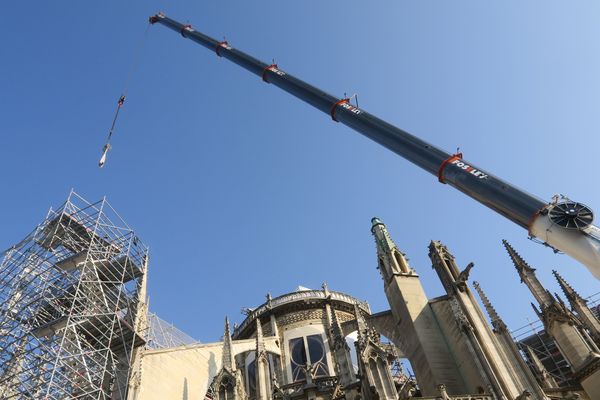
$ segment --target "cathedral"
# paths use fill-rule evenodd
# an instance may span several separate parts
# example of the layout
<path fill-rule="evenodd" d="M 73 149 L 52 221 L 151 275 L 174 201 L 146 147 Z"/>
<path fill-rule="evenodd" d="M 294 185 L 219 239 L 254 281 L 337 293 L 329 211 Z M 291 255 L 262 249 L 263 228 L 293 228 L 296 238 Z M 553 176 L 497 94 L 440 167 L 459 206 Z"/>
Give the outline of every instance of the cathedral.
<path fill-rule="evenodd" d="M 131 385 L 133 399 L 144 400 L 173 398 L 217 400 L 328 399 L 367 400 L 441 399 L 448 400 L 600 399 L 600 324 L 583 299 L 555 272 L 572 308 L 550 294 L 536 278 L 535 272 L 508 243 L 504 244 L 521 280 L 531 291 L 538 302 L 538 314 L 548 332 L 569 364 L 576 379 L 576 385 L 561 388 L 545 369 L 532 349 L 525 350 L 517 346 L 508 329 L 477 282 L 469 282 L 470 264 L 461 270 L 448 249 L 441 242 L 431 241 L 428 254 L 446 293 L 430 300 L 421 286 L 418 273 L 408 262 L 403 252 L 396 246 L 382 221 L 374 217 L 371 230 L 376 244 L 378 268 L 391 310 L 373 313 L 366 302 L 360 301 L 347 294 L 330 290 L 325 283 L 320 291 L 303 288 L 274 298 L 267 296 L 267 301 L 249 312 L 244 321 L 232 331 L 226 318 L 223 342 L 147 351 L 142 354 L 135 380 Z M 491 321 L 490 326 L 471 289 L 470 283 L 478 294 Z M 399 359 L 407 359 L 415 375 L 398 366 Z"/>
<path fill-rule="evenodd" d="M 431 241 L 428 255 L 446 293 L 430 299 L 421 285 L 418 269 L 410 265 L 403 251 L 396 246 L 385 224 L 378 217 L 371 220 L 377 265 L 390 310 L 373 312 L 368 303 L 324 285 L 318 290 L 299 287 L 295 291 L 274 297 L 269 294 L 263 303 L 245 311 L 245 320 L 232 326 L 226 317 L 221 343 L 160 343 L 150 336 L 154 323 L 146 303 L 147 248 L 105 200 L 90 204 L 73 192 L 63 206 L 49 212 L 47 218 L 30 235 L 6 251 L 0 269 L 0 399 L 221 400 L 400 400 L 416 399 L 465 400 L 507 400 L 600 399 L 600 322 L 587 303 L 558 273 L 554 273 L 569 304 L 548 292 L 537 278 L 534 270 L 507 241 L 502 242 L 521 282 L 531 291 L 538 305 L 534 305 L 548 339 L 555 346 L 569 373 L 569 381 L 558 379 L 542 360 L 538 351 L 524 341 L 516 342 L 479 283 L 470 281 L 471 264 L 460 268 L 450 250 L 440 242 Z M 480 308 L 474 290 L 485 310 Z"/>

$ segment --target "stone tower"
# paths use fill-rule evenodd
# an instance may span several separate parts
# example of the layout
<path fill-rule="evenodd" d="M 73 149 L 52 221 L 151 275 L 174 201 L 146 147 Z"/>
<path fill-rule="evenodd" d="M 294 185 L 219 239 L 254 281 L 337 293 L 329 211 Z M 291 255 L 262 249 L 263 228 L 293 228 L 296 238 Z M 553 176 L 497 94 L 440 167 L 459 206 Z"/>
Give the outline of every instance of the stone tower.
<path fill-rule="evenodd" d="M 431 241 L 429 248 L 429 255 L 433 265 L 446 291 L 448 304 L 455 319 L 454 323 L 447 323 L 443 325 L 447 329 L 460 327 L 461 335 L 448 343 L 453 354 L 458 354 L 461 360 L 464 378 L 470 390 L 485 388 L 499 398 L 515 399 L 524 393 L 529 393 L 530 399 L 546 399 L 545 395 L 534 378 L 530 378 L 521 370 L 525 364 L 516 351 L 511 351 L 512 338 L 493 333 L 482 311 L 467 284 L 474 263 L 469 263 L 461 272 L 454 257 L 449 251 L 446 246 L 436 241 Z M 438 315 L 448 315 L 439 311 Z"/>
<path fill-rule="evenodd" d="M 585 338 L 580 321 L 571 313 L 563 303 L 559 301 L 542 286 L 535 273 L 535 269 L 528 265 L 525 261 L 506 240 L 502 241 L 523 283 L 528 287 L 539 305 L 540 309 L 534 308 L 544 325 L 546 332 L 553 338 L 561 352 L 570 365 L 576 379 L 591 399 L 600 399 L 600 356 Z"/>
<path fill-rule="evenodd" d="M 384 290 L 394 317 L 400 330 L 405 333 L 402 343 L 396 343 L 410 361 L 424 395 L 434 395 L 438 393 L 437 385 L 443 382 L 450 393 L 463 393 L 467 391 L 464 381 L 456 372 L 458 368 L 448 349 L 444 338 L 419 279 L 419 275 L 410 266 L 404 255 L 393 242 L 383 222 L 377 218 L 373 218 L 371 231 L 375 240 L 377 252 L 377 263 L 384 285 Z"/>
<path fill-rule="evenodd" d="M 594 314 L 587 305 L 587 301 L 580 296 L 564 279 L 556 270 L 552 271 L 559 284 L 565 296 L 569 302 L 572 308 L 588 333 L 591 337 L 592 341 L 599 345 L 600 345 L 600 323 Z"/>

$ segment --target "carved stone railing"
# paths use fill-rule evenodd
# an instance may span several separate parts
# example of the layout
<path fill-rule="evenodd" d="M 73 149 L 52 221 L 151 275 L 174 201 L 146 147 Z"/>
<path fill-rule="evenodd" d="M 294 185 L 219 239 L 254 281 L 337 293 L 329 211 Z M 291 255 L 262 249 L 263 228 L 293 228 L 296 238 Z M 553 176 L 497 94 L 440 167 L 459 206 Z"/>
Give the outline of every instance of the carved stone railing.
<path fill-rule="evenodd" d="M 338 382 L 338 378 L 335 376 L 331 376 L 329 377 L 315 378 L 313 381 L 319 391 L 322 391 L 333 390 Z"/>
<path fill-rule="evenodd" d="M 314 378 L 310 384 L 305 380 L 300 381 L 285 385 L 282 386 L 274 390 L 273 397 L 276 399 L 288 399 L 303 395 L 305 389 L 315 389 L 321 392 L 326 392 L 333 391 L 338 383 L 338 378 L 334 376 L 330 376 L 326 377 Z"/>
<path fill-rule="evenodd" d="M 304 291 L 299 291 L 283 295 L 272 299 L 264 303 L 254 310 L 248 311 L 246 319 L 234 331 L 233 336 L 235 337 L 257 318 L 267 311 L 283 305 L 306 300 L 324 300 L 328 298 L 334 301 L 344 302 L 350 304 L 358 304 L 360 308 L 369 314 L 371 313 L 368 303 L 364 302 L 344 293 L 332 291 L 326 292 L 322 290 L 308 290 Z"/>

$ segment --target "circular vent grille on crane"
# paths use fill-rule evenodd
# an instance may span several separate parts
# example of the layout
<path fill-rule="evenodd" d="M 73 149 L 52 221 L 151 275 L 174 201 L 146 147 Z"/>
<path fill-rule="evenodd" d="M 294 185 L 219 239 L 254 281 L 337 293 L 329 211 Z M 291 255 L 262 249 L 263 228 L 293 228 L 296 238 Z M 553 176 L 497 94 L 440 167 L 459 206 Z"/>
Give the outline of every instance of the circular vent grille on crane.
<path fill-rule="evenodd" d="M 582 229 L 588 226 L 592 223 L 594 216 L 592 211 L 590 208 L 583 204 L 571 201 L 565 201 L 554 205 L 549 212 L 549 219 L 558 225 L 571 229 Z"/>

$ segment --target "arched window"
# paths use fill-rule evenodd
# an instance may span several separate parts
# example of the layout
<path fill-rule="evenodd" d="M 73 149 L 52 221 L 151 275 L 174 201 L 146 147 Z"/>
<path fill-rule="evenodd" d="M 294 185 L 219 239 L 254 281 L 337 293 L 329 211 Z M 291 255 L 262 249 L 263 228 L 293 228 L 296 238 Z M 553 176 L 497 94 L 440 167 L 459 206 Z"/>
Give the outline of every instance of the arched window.
<path fill-rule="evenodd" d="M 377 359 L 378 361 L 378 357 L 374 358 L 372 356 L 369 360 L 369 368 L 371 375 L 373 379 L 373 383 L 378 394 L 380 398 L 387 398 L 383 387 L 382 380 L 378 366 Z"/>
<path fill-rule="evenodd" d="M 256 361 L 254 360 L 248 364 L 247 368 L 248 390 L 250 397 L 255 397 L 256 395 Z"/>
<path fill-rule="evenodd" d="M 402 254 L 396 249 L 394 249 L 393 255 L 398 266 L 399 266 L 400 272 L 405 273 L 409 273 L 406 263 L 405 259 L 404 259 Z"/>
<path fill-rule="evenodd" d="M 232 381 L 227 377 L 225 377 L 221 382 L 220 386 L 219 387 L 219 400 L 234 400 L 234 385 Z"/>
<path fill-rule="evenodd" d="M 292 375 L 292 380 L 295 382 L 306 379 L 306 369 L 307 365 L 311 365 L 314 377 L 320 377 L 329 376 L 329 372 L 327 358 L 327 354 L 322 335 L 317 334 L 298 338 L 294 338 L 289 341 L 290 356 L 290 360 Z"/>
<path fill-rule="evenodd" d="M 382 257 L 378 257 L 378 268 L 381 274 L 384 279 L 384 281 L 387 276 L 387 271 Z"/>

